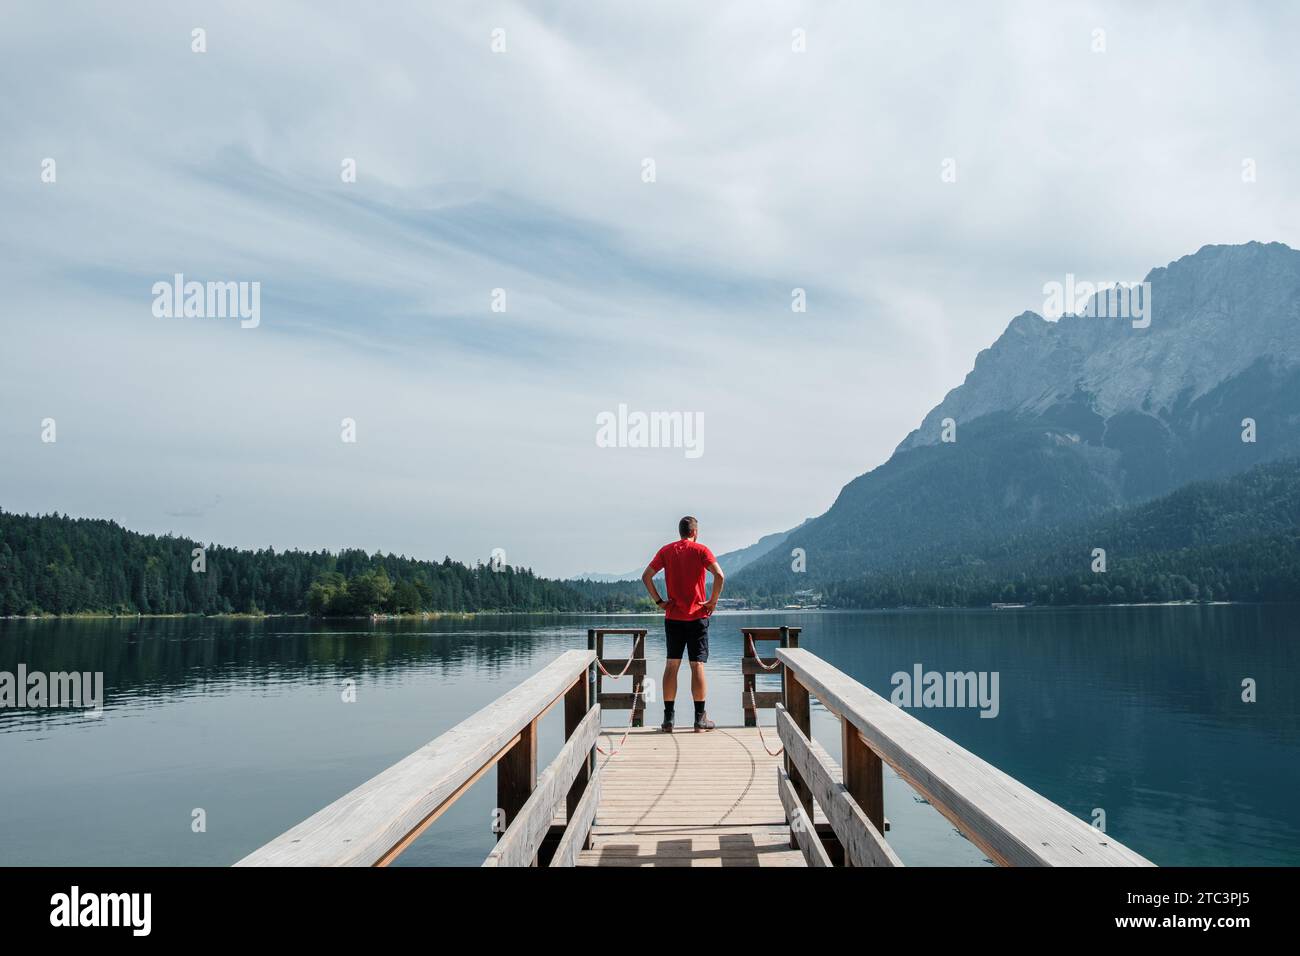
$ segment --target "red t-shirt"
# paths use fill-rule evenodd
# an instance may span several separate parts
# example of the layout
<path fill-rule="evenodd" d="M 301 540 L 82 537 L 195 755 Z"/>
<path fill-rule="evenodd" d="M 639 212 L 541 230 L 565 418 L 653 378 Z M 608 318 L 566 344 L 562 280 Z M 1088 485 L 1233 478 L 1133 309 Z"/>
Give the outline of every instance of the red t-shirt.
<path fill-rule="evenodd" d="M 652 559 L 650 566 L 656 573 L 660 570 L 664 570 L 667 595 L 666 618 L 677 620 L 694 620 L 707 616 L 705 583 L 707 567 L 716 561 L 712 552 L 705 546 L 689 539 L 683 539 L 663 546 Z"/>

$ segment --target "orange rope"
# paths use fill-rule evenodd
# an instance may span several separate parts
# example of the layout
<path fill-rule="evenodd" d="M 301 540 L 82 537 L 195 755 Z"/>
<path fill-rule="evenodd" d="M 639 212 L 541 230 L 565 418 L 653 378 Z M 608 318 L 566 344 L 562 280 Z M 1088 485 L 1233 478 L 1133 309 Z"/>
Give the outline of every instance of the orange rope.
<path fill-rule="evenodd" d="M 629 657 L 625 662 L 623 670 L 617 675 L 611 673 L 605 668 L 602 660 L 598 658 L 596 660 L 597 665 L 601 672 L 604 676 L 613 679 L 618 679 L 627 674 L 635 658 Z"/>
<path fill-rule="evenodd" d="M 625 744 L 635 719 L 637 708 L 636 709 L 637 699 L 642 692 L 638 689 L 634 688 L 632 706 L 630 712 L 629 724 L 625 729 L 621 740 L 616 748 L 608 752 L 602 749 L 598 742 L 594 747 L 600 754 L 610 757 L 618 754 L 622 749 Z"/>
<path fill-rule="evenodd" d="M 757 653 L 752 636 L 749 632 L 745 632 L 749 643 L 749 649 L 754 659 L 758 662 L 758 666 L 765 671 L 771 672 L 776 670 L 780 665 L 780 661 L 775 661 L 770 665 L 764 664 L 762 660 Z"/>
<path fill-rule="evenodd" d="M 784 750 L 783 746 L 779 747 L 776 751 L 772 751 L 767 745 L 761 726 L 757 722 L 757 706 L 754 692 L 751 688 L 750 693 L 751 708 L 755 713 L 755 721 L 759 731 L 760 741 L 765 751 L 772 757 L 780 756 Z M 748 642 L 748 646 L 752 656 L 757 662 L 759 667 L 767 672 L 775 671 L 780 665 L 780 661 L 774 661 L 770 666 L 763 663 L 756 650 L 752 636 L 749 632 L 745 632 Z"/>
<path fill-rule="evenodd" d="M 750 690 L 751 707 L 755 712 L 755 724 L 759 732 L 760 742 L 766 752 L 771 756 L 776 757 L 781 756 L 784 750 L 783 744 L 775 751 L 771 750 L 766 743 L 761 724 L 757 724 L 757 710 L 756 701 L 753 690 Z"/>
<path fill-rule="evenodd" d="M 637 699 L 641 692 L 638 686 L 634 686 L 633 699 L 629 723 L 617 748 L 608 753 L 597 744 L 595 749 L 603 755 L 611 757 L 620 752 L 626 741 L 628 735 L 635 719 Z M 602 660 L 597 656 L 596 663 L 602 675 L 611 679 L 618 679 L 627 674 L 636 657 L 630 655 L 625 661 L 623 670 L 618 674 L 612 674 L 606 669 Z M 637 649 L 634 641 L 633 655 Z"/>

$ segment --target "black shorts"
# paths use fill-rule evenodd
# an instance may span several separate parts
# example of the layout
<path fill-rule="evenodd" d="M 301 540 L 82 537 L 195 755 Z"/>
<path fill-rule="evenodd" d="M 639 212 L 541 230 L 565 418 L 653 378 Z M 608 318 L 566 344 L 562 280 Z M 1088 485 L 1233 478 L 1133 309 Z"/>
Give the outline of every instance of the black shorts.
<path fill-rule="evenodd" d="M 680 660 L 685 649 L 691 662 L 706 663 L 709 651 L 708 632 L 710 617 L 691 620 L 683 620 L 665 619 L 665 625 L 668 660 Z"/>

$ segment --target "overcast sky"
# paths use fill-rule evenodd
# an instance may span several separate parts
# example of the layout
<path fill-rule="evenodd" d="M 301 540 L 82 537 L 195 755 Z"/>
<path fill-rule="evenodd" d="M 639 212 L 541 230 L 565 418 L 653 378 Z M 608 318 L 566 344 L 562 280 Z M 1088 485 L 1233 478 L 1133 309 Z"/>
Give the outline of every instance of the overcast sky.
<path fill-rule="evenodd" d="M 826 510 L 844 483 L 881 463 L 1020 311 L 1042 311 L 1046 281 L 1134 279 L 1205 244 L 1279 240 L 1300 247 L 1297 10 L 1288 4 L 676 3 L 278 3 L 5 3 L 0 20 L 0 509 L 113 518 L 128 527 L 247 547 L 360 548 L 474 562 L 501 547 L 508 561 L 550 575 L 639 568 L 689 512 L 719 554 Z M 261 325 L 242 329 L 237 319 L 155 318 L 152 286 L 178 272 L 188 279 L 261 283 Z M 596 419 L 619 407 L 704 415 L 703 450 L 597 447 Z M 791 311 L 792 289 L 806 289 L 807 312 Z M 356 420 L 356 443 L 341 441 L 341 419 Z M 206 30 L 206 53 L 192 52 L 194 28 Z M 506 312 L 491 311 L 493 289 L 505 289 Z M 41 441 L 45 418 L 56 420 L 56 442 Z M 341 179 L 344 159 L 356 160 L 356 183 Z"/>

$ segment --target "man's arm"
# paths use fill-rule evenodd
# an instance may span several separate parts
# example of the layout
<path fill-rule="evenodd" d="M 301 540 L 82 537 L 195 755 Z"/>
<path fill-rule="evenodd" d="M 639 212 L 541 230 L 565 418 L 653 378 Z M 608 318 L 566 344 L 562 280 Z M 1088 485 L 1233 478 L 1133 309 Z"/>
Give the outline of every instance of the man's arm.
<path fill-rule="evenodd" d="M 725 576 L 716 559 L 707 568 L 713 577 L 710 596 L 706 605 L 709 615 L 713 613 L 722 594 L 725 582 Z"/>
<path fill-rule="evenodd" d="M 654 601 L 656 605 L 662 608 L 666 605 L 666 601 L 661 598 L 655 585 L 653 579 L 658 570 L 652 561 L 644 571 L 641 579 L 648 592 Z"/>

